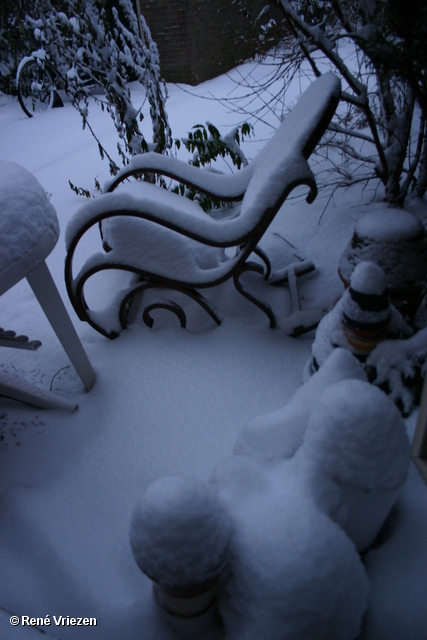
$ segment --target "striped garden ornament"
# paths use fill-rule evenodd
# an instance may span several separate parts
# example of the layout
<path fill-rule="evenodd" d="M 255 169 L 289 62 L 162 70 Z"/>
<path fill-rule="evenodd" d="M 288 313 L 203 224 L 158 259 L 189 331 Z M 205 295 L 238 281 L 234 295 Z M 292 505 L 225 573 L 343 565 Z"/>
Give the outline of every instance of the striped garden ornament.
<path fill-rule="evenodd" d="M 379 266 L 372 262 L 362 262 L 357 265 L 350 279 L 350 285 L 343 298 L 343 307 L 342 322 L 347 339 L 355 354 L 362 357 L 367 355 L 375 348 L 378 343 L 387 337 L 391 316 L 391 310 L 387 292 L 387 285 L 385 273 Z"/>

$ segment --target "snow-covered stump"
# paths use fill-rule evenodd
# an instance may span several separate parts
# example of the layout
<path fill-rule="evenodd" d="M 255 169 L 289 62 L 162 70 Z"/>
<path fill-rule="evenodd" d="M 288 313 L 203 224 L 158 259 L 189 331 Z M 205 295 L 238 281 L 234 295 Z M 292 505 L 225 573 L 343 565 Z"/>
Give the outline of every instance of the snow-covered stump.
<path fill-rule="evenodd" d="M 410 320 L 414 317 L 427 290 L 427 234 L 422 223 L 411 213 L 398 210 L 388 210 L 386 211 L 375 211 L 364 215 L 357 223 L 351 240 L 344 251 L 339 262 L 339 274 L 345 286 L 349 286 L 351 275 L 356 266 L 363 261 L 373 261 L 385 271 L 387 282 L 387 292 L 393 305 Z"/>
<path fill-rule="evenodd" d="M 188 638 L 199 638 L 217 619 L 216 594 L 219 578 L 228 561 L 228 544 L 230 533 L 230 523 L 228 513 L 221 499 L 201 481 L 187 476 L 174 476 L 161 479 L 151 484 L 134 511 L 130 527 L 130 541 L 135 560 L 140 568 L 153 582 L 153 597 L 164 615 L 179 633 Z"/>
<path fill-rule="evenodd" d="M 403 420 L 393 402 L 378 388 L 360 380 L 344 380 L 328 387 L 321 397 L 309 420 L 304 442 L 299 452 L 301 463 L 307 471 L 310 489 L 318 505 L 334 520 L 341 525 L 360 553 L 366 550 L 374 541 L 391 509 L 408 474 L 410 460 L 409 441 Z"/>

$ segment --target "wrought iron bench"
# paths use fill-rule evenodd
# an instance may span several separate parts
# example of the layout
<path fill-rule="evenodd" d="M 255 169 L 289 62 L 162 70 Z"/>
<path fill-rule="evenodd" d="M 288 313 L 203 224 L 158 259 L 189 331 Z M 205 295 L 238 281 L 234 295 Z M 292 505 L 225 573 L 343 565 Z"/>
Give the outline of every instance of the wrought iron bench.
<path fill-rule="evenodd" d="M 67 254 L 65 268 L 65 278 L 69 297 L 80 319 L 86 321 L 103 335 L 113 339 L 127 325 L 130 306 L 137 293 L 151 289 L 174 289 L 193 299 L 219 324 L 220 316 L 200 291 L 233 278 L 237 290 L 266 313 L 273 328 L 277 322 L 270 307 L 245 290 L 239 278 L 246 270 L 260 273 L 273 285 L 287 280 L 290 270 L 272 274 L 268 258 L 257 245 L 290 192 L 298 185 L 308 185 L 307 202 L 312 202 L 317 194 L 316 183 L 307 161 L 331 120 L 340 98 L 340 82 L 336 76 L 326 73 L 310 85 L 272 138 L 248 166 L 231 176 L 204 171 L 175 158 L 151 152 L 137 156 L 108 184 L 107 193 L 86 202 L 69 222 L 66 233 Z M 197 203 L 146 181 L 127 181 L 129 177 L 150 173 L 161 174 L 222 200 L 239 202 L 238 206 L 216 216 L 205 213 Z M 93 275 L 112 268 L 134 274 L 132 282 L 114 296 L 113 305 L 106 311 L 90 310 L 85 294 L 85 285 Z M 99 223 L 101 227 L 101 239 L 104 251 L 89 256 L 77 273 L 72 273 L 76 248 L 85 234 Z M 154 307 L 165 307 L 174 312 L 185 327 L 186 319 L 183 310 L 174 303 L 158 301 L 145 308 L 143 318 L 147 325 L 153 325 L 150 313 Z M 314 269 L 308 261 L 292 271 L 293 277 Z M 255 253 L 261 260 L 248 260 Z M 230 254 L 229 248 L 234 248 L 236 253 Z"/>

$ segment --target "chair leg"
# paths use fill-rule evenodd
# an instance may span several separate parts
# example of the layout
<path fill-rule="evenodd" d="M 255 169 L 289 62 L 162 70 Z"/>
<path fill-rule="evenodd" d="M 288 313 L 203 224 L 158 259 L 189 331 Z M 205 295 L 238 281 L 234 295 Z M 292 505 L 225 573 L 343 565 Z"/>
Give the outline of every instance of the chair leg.
<path fill-rule="evenodd" d="M 43 408 L 62 409 L 68 411 L 73 412 L 78 408 L 78 404 L 72 401 L 62 397 L 52 392 L 42 390 L 24 380 L 14 378 L 4 372 L 0 372 L 0 395 L 5 397 L 23 402 L 39 408 Z"/>
<path fill-rule="evenodd" d="M 88 390 L 93 386 L 95 379 L 95 373 L 69 316 L 45 261 L 42 261 L 32 270 L 26 276 L 29 283 L 36 297 L 56 334 L 69 358 L 86 388 Z"/>

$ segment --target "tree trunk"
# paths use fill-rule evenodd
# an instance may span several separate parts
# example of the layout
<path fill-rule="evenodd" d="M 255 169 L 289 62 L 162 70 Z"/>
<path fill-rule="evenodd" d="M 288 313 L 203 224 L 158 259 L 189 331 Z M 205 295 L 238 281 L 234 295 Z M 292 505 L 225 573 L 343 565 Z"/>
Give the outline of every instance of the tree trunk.
<path fill-rule="evenodd" d="M 427 190 L 427 137 L 425 129 L 424 132 L 424 136 L 423 147 L 420 159 L 416 186 L 414 192 L 414 196 L 417 197 L 422 198 L 425 194 Z"/>

